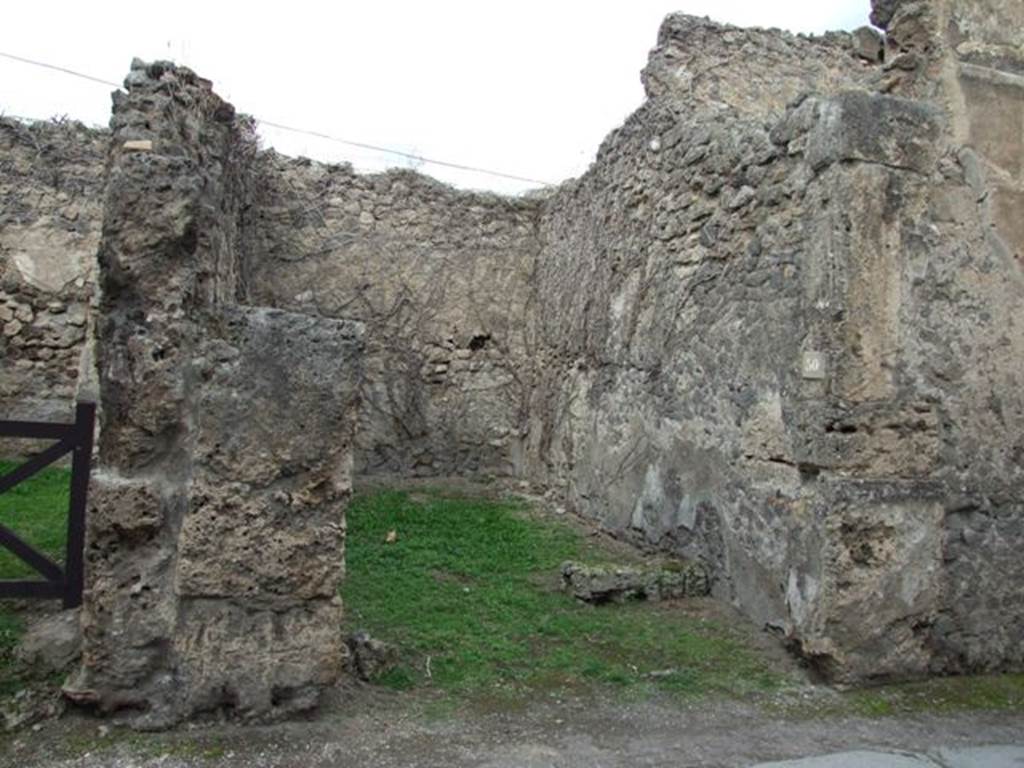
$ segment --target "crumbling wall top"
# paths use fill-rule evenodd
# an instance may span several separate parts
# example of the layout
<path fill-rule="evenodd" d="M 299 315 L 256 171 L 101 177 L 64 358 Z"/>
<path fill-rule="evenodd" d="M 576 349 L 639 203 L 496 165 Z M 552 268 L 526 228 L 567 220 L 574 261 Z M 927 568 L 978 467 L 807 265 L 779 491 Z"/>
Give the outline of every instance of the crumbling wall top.
<path fill-rule="evenodd" d="M 853 35 L 843 32 L 829 33 L 823 36 L 796 35 L 777 29 L 740 28 L 677 12 L 668 16 L 660 28 L 657 47 L 652 51 L 642 77 L 647 95 L 689 111 L 719 111 L 730 108 L 755 117 L 777 115 L 800 94 L 813 92 L 826 94 L 853 87 L 878 70 L 856 52 Z"/>

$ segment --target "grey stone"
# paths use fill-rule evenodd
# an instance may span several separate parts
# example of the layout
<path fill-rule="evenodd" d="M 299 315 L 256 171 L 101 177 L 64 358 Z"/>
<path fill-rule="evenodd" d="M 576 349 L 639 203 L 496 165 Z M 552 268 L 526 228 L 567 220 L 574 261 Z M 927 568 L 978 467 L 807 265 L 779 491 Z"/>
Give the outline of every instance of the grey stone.
<path fill-rule="evenodd" d="M 808 161 L 817 171 L 829 163 L 848 161 L 875 163 L 921 173 L 930 172 L 938 157 L 934 145 L 940 129 L 939 112 L 930 105 L 916 101 L 850 90 L 820 104 L 818 124 L 811 131 L 807 153 Z"/>
<path fill-rule="evenodd" d="M 395 667 L 399 660 L 399 649 L 393 645 L 372 637 L 364 630 L 357 630 L 346 639 L 346 643 L 349 653 L 349 670 L 363 681 L 372 682 Z"/>
<path fill-rule="evenodd" d="M 267 610 L 299 610 L 290 600 L 319 604 L 324 627 L 339 610 L 325 599 L 334 575 L 347 455 L 359 474 L 492 475 L 543 486 L 567 509 L 655 550 L 703 564 L 714 594 L 786 629 L 788 643 L 822 674 L 844 683 L 921 674 L 1021 667 L 1024 662 L 1022 475 L 1024 416 L 1020 198 L 1024 18 L 1013 0 L 874 2 L 874 22 L 886 28 L 885 68 L 867 65 L 850 51 L 878 41 L 870 31 L 814 37 L 736 28 L 675 13 L 665 19 L 642 77 L 649 99 L 605 141 L 588 172 L 549 191 L 519 199 L 453 190 L 412 172 L 357 175 L 351 168 L 257 152 L 239 119 L 192 72 L 166 64 L 134 66 L 132 93 L 115 95 L 114 134 L 1 120 L 0 316 L 13 334 L 0 337 L 0 396 L 12 415 L 59 416 L 69 413 L 78 353 L 89 345 L 94 272 L 50 290 L 77 267 L 34 259 L 53 243 L 73 245 L 85 264 L 99 245 L 103 296 L 98 331 L 104 417 L 97 499 L 93 569 L 96 646 L 85 657 L 125 695 L 171 671 L 158 640 L 177 624 L 176 587 L 187 601 L 224 600 L 219 591 L 243 590 Z M 327 413 L 321 345 L 349 362 L 336 370 L 351 429 L 338 441 L 309 414 Z M 261 536 L 280 532 L 280 557 L 234 569 L 213 562 L 215 540 L 251 516 L 260 523 L 224 541 L 225 561 L 238 564 Z M 178 83 L 199 106 L 174 130 L 144 105 L 172 109 L 166 91 Z M 148 649 L 122 665 L 101 644 L 121 631 Z M 365 324 L 365 377 L 351 394 L 357 347 L 343 321 Z M 326 450 L 323 462 L 281 424 L 302 423 Z M 803 378 L 804 352 L 828 361 L 825 378 Z M 267 404 L 268 423 L 229 429 L 258 404 Z M 45 308 L 55 299 L 86 324 L 59 323 Z M 154 153 L 124 155 L 118 148 L 126 140 L 153 140 Z M 277 404 L 281 392 L 306 385 L 312 386 L 292 409 Z M 131 601 L 117 591 L 115 573 L 132 569 Z M 288 317 L 235 309 L 239 303 L 284 309 Z M 310 549 L 308 574 L 288 564 Z M 143 512 L 135 521 L 116 506 L 131 502 Z M 309 531 L 288 521 L 309 513 Z"/>
<path fill-rule="evenodd" d="M 32 725 L 34 730 L 38 729 L 40 721 L 58 717 L 65 711 L 65 704 L 60 695 L 52 686 L 37 686 L 22 687 L 14 696 L 8 696 L 0 705 L 0 725 L 3 731 L 17 731 Z"/>
<path fill-rule="evenodd" d="M 870 20 L 873 25 L 885 30 L 892 19 L 898 6 L 904 0 L 871 0 L 871 7 Z"/>
<path fill-rule="evenodd" d="M 19 662 L 44 674 L 52 675 L 66 672 L 79 658 L 81 651 L 81 632 L 79 610 L 64 611 L 43 617 L 31 624 L 19 642 L 14 654 Z"/>
<path fill-rule="evenodd" d="M 853 31 L 852 38 L 854 53 L 858 56 L 870 62 L 878 63 L 884 59 L 884 37 L 873 27 L 862 26 Z"/>
<path fill-rule="evenodd" d="M 648 600 L 655 601 L 704 596 L 708 594 L 709 586 L 705 570 L 698 564 L 680 562 L 676 568 L 648 568 L 605 565 L 595 566 L 568 561 L 560 567 L 563 589 L 571 593 L 575 598 L 588 603 L 623 602 L 633 600 Z"/>

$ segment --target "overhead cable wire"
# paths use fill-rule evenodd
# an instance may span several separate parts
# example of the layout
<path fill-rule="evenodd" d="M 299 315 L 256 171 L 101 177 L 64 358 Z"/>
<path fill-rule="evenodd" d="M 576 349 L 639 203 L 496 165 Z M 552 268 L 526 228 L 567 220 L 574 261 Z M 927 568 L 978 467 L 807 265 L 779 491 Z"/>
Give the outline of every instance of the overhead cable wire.
<path fill-rule="evenodd" d="M 361 149 L 388 154 L 422 163 L 528 183 L 546 186 L 556 186 L 551 182 L 450 161 L 440 160 L 383 146 L 338 137 L 320 132 L 286 125 L 255 117 L 257 122 L 270 128 L 313 137 Z M 0 51 L 0 57 L 51 70 L 115 88 L 120 88 L 121 84 L 68 68 Z"/>
<path fill-rule="evenodd" d="M 90 75 L 67 68 L 31 59 L 0 51 L 0 56 L 27 64 L 56 71 L 73 76 L 117 88 L 121 88 L 120 84 Z"/>
<path fill-rule="evenodd" d="M 268 127 L 323 139 L 367 150 L 383 152 L 416 161 L 461 170 L 487 174 L 492 176 L 548 186 L 555 186 L 552 182 L 501 172 L 453 162 L 434 159 L 419 155 L 376 145 L 341 138 L 315 131 L 297 128 L 257 118 L 257 122 Z"/>

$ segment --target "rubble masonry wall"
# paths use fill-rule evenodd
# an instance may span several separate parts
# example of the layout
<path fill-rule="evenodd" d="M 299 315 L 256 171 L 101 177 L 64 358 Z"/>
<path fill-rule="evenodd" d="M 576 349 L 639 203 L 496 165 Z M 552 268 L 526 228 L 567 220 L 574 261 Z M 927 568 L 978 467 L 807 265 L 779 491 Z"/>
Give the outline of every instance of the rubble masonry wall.
<path fill-rule="evenodd" d="M 142 155 L 120 155 L 126 125 L 116 119 L 100 262 L 107 265 L 104 317 L 124 317 L 100 332 L 106 408 L 103 455 L 117 471 L 174 478 L 175 510 L 201 509 L 191 489 L 242 482 L 240 456 L 203 443 L 203 413 L 227 413 L 202 378 L 224 385 L 258 353 L 246 346 L 265 322 L 299 346 L 295 362 L 337 367 L 338 408 L 358 408 L 353 457 L 359 474 L 494 475 L 525 481 L 625 537 L 704 562 L 718 594 L 776 632 L 832 679 L 853 681 L 915 674 L 1019 667 L 1024 660 L 1021 573 L 1024 409 L 1020 203 L 1024 202 L 1024 97 L 1020 5 L 1010 0 L 879 0 L 872 17 L 886 35 L 867 29 L 815 38 L 728 27 L 677 14 L 666 19 L 643 77 L 649 99 L 606 140 L 589 172 L 544 195 L 513 200 L 450 189 L 409 171 L 359 176 L 352 169 L 250 151 L 235 117 L 204 122 L 198 147 L 185 143 L 196 167 L 154 168 L 181 206 L 159 209 L 133 232 L 122 228 L 137 190 L 120 182 Z M 0 230 L 6 276 L 31 252 L 24 231 L 64 228 L 49 201 L 61 193 L 37 167 L 24 128 L 4 125 L 15 169 L 0 181 L 24 211 Z M 203 254 L 195 264 L 133 273 L 153 290 L 119 296 L 115 252 L 163 253 L 168 249 Z M 353 378 L 356 336 L 326 356 L 303 328 L 310 316 L 344 337 L 353 320 L 366 326 L 366 376 Z M 198 606 L 219 588 L 196 585 L 177 549 L 159 572 L 194 587 Z M 328 464 L 349 451 L 345 430 L 321 433 Z M 7 349 L 42 348 L 26 325 L 6 337 Z M 217 523 L 181 510 L 170 516 L 184 531 Z M 298 464 L 313 479 L 327 470 L 307 454 Z M 82 208 L 79 227 L 96 238 L 95 213 Z M 269 412 L 318 429 L 300 410 Z M 268 454 L 286 467 L 299 447 Z M 178 358 L 192 362 L 195 376 L 176 374 Z M 270 394 L 239 390 L 239 396 L 264 404 Z M 71 164 L 90 179 L 99 164 Z M 23 276 L 3 283 L 28 295 Z M 255 595 L 275 590 L 253 575 Z M 45 364 L 32 375 L 59 379 Z M 241 503 L 220 496 L 211 509 Z M 0 383 L 16 380 L 7 365 Z"/>

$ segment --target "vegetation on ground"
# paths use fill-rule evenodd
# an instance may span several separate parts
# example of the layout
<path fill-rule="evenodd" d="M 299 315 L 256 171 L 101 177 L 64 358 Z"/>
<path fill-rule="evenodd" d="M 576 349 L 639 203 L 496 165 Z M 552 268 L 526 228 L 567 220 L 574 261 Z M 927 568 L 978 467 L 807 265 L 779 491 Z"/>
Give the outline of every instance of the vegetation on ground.
<path fill-rule="evenodd" d="M 1024 674 L 935 679 L 834 694 L 782 690 L 787 677 L 748 644 L 740 632 L 688 612 L 686 603 L 581 604 L 558 589 L 559 565 L 567 559 L 592 563 L 623 562 L 622 554 L 562 522 L 538 514 L 522 501 L 481 499 L 438 490 L 418 493 L 386 491 L 358 495 L 348 513 L 347 578 L 342 590 L 346 606 L 346 632 L 360 628 L 399 646 L 402 662 L 377 682 L 397 689 L 425 688 L 476 698 L 494 696 L 505 702 L 558 691 L 609 690 L 633 696 L 660 689 L 685 695 L 774 693 L 766 699 L 788 716 L 881 716 L 971 710 L 1024 710 Z M 58 561 L 63 558 L 69 470 L 52 467 L 0 497 L 0 520 Z M 26 672 L 15 665 L 12 652 L 24 630 L 26 603 L 19 601 L 0 601 L 0 699 L 15 692 L 26 682 Z M 0 579 L 32 577 L 31 569 L 0 548 Z M 0 461 L 0 474 L 16 466 Z"/>
<path fill-rule="evenodd" d="M 640 602 L 594 606 L 581 603 L 557 589 L 560 564 L 568 559 L 604 562 L 612 556 L 572 528 L 532 515 L 525 503 L 515 500 L 493 501 L 432 493 L 378 492 L 356 498 L 348 514 L 347 577 L 343 589 L 349 629 L 361 628 L 400 647 L 405 662 L 378 681 L 396 688 L 432 686 L 447 692 L 474 694 L 523 694 L 531 691 L 601 686 L 634 689 L 660 689 L 691 694 L 714 693 L 739 694 L 776 688 L 781 676 L 724 627 L 689 615 L 677 605 Z"/>
<path fill-rule="evenodd" d="M 70 470 L 51 466 L 0 496 L 0 523 L 14 531 L 23 539 L 58 562 L 63 562 L 66 536 Z M 0 698 L 19 690 L 24 681 L 24 670 L 19 670 L 14 661 L 13 652 L 24 630 L 24 621 L 15 601 L 0 601 Z M 42 578 L 32 569 L 4 548 L 0 546 L 0 579 Z M 19 465 L 8 461 L 0 461 L 0 477 Z"/>
<path fill-rule="evenodd" d="M 65 554 L 70 476 L 70 469 L 58 467 L 49 467 L 0 496 L 0 523 L 11 529 L 27 542 L 57 562 L 62 562 Z M 37 573 L 4 548 L 0 548 L 0 579 L 35 578 Z M 0 477 L 18 467 L 16 463 L 0 460 Z"/>
<path fill-rule="evenodd" d="M 782 699 L 778 708 L 786 716 L 820 718 L 852 715 L 870 718 L 922 714 L 945 714 L 963 711 L 1003 711 L 1024 712 L 1024 674 L 1004 674 L 942 677 L 849 690 L 829 696 L 815 696 L 805 699 L 797 697 Z"/>

